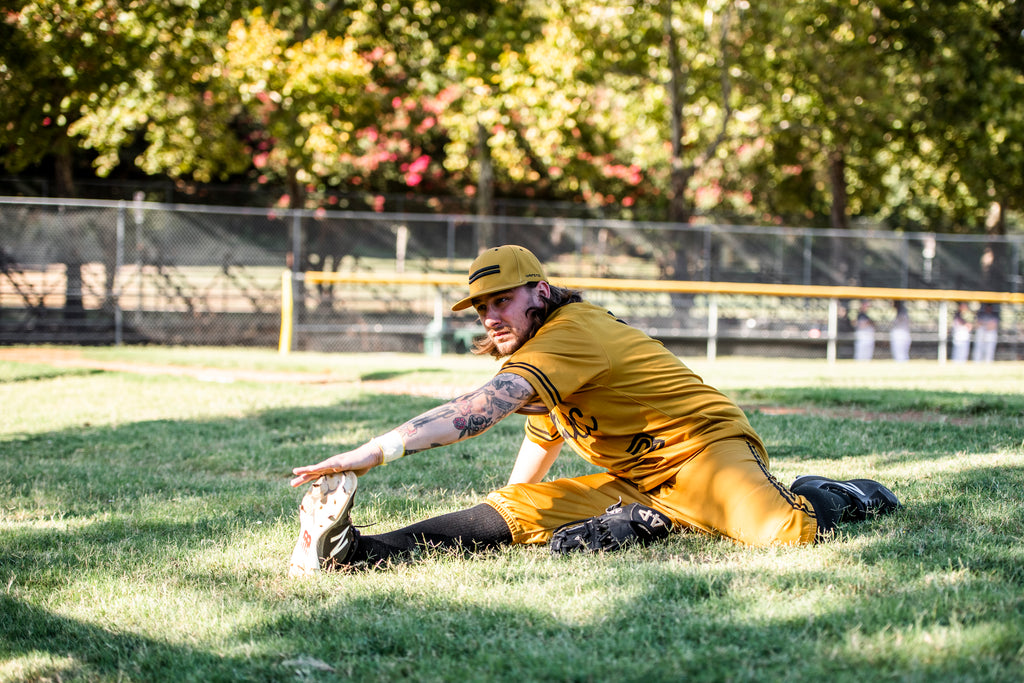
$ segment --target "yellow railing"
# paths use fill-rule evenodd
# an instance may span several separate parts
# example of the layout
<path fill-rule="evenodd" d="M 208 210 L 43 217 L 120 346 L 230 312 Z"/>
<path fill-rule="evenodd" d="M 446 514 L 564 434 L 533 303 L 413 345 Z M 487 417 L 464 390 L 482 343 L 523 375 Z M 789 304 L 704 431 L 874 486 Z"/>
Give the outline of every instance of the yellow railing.
<path fill-rule="evenodd" d="M 830 299 L 828 360 L 835 360 L 837 301 L 845 299 L 877 299 L 940 302 L 940 342 L 944 342 L 947 318 L 947 303 L 959 301 L 1024 305 L 1024 293 L 960 290 L 934 290 L 870 287 L 691 281 L 675 281 L 599 278 L 551 277 L 552 284 L 573 289 L 632 292 L 771 296 Z M 298 281 L 309 284 L 330 283 L 363 285 L 428 286 L 466 288 L 466 277 L 462 274 L 430 273 L 401 273 L 381 274 L 363 273 L 345 274 L 316 271 L 297 273 L 285 271 L 282 276 L 282 311 L 279 351 L 284 354 L 292 349 L 295 322 L 294 289 Z M 940 343 L 939 361 L 945 360 L 945 343 Z M 709 355 L 713 355 L 713 340 L 709 340 Z M 435 317 L 442 314 L 442 310 L 436 310 Z"/>

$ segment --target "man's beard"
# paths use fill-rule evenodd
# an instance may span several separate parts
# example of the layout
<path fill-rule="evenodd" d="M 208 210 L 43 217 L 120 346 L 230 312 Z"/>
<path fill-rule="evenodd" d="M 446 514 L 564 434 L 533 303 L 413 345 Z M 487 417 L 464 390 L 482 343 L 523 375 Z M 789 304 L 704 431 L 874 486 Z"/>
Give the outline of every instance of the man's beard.
<path fill-rule="evenodd" d="M 524 334 L 509 342 L 505 342 L 506 346 L 499 346 L 499 342 L 494 342 L 494 351 L 491 355 L 497 358 L 504 358 L 509 356 L 516 352 L 528 341 L 534 337 L 543 323 L 542 314 L 542 308 L 534 307 L 527 310 L 527 318 L 529 322 Z"/>

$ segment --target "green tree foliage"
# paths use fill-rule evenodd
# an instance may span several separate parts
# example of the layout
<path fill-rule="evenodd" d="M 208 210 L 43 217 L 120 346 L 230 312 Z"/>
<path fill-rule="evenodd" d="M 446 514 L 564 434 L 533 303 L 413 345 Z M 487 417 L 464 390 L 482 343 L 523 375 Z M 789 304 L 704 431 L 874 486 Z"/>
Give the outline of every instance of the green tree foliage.
<path fill-rule="evenodd" d="M 115 101 L 140 64 L 148 59 L 148 51 L 158 39 L 157 31 L 145 25 L 150 15 L 144 8 L 125 3 L 101 0 L 70 2 L 18 2 L 5 8 L 0 26 L 3 60 L 0 64 L 0 99 L 6 112 L 0 131 L 0 146 L 4 148 L 3 163 L 7 170 L 17 172 L 49 156 L 57 160 L 57 192 L 74 194 L 70 156 L 77 145 L 70 138 L 77 123 L 107 101 Z"/>
<path fill-rule="evenodd" d="M 784 5 L 781 9 L 761 4 L 751 8 L 751 16 L 766 39 L 747 43 L 744 59 L 759 81 L 751 85 L 771 127 L 766 130 L 763 189 L 774 212 L 796 219 L 801 211 L 808 220 L 828 214 L 832 228 L 848 228 L 850 215 L 871 216 L 878 212 L 882 201 L 879 153 L 893 142 L 893 131 L 900 126 L 903 93 L 914 85 L 907 80 L 913 73 L 896 40 L 891 37 L 876 3 L 811 1 Z"/>
<path fill-rule="evenodd" d="M 286 177 L 291 195 L 301 200 L 305 188 L 316 183 L 319 178 L 338 179 L 338 160 L 355 140 L 357 130 L 373 121 L 377 91 L 370 77 L 373 66 L 358 50 L 355 39 L 344 37 L 331 38 L 325 31 L 318 31 L 298 42 L 293 41 L 293 35 L 273 25 L 257 10 L 248 17 L 233 22 L 223 47 L 216 50 L 214 62 L 201 80 L 210 87 L 203 95 L 231 103 L 232 118 L 226 124 L 239 125 L 250 131 L 245 140 L 250 146 L 253 164 L 261 174 L 261 179 Z M 220 161 L 223 157 L 215 149 L 210 158 Z M 220 137 L 230 140 L 231 132 L 225 129 Z"/>
<path fill-rule="evenodd" d="M 268 202 L 291 206 L 330 204 L 336 192 L 415 193 L 477 197 L 485 211 L 492 195 L 568 200 L 628 217 L 693 222 L 705 213 L 728 220 L 847 225 L 852 218 L 883 221 L 894 227 L 1005 231 L 1006 217 L 1024 209 L 1024 91 L 1021 5 L 1013 0 L 816 0 L 778 4 L 731 0 L 527 0 L 470 2 L 466 0 L 238 0 L 223 2 L 114 0 L 22 1 L 7 4 L 0 22 L 0 145 L 6 170 L 17 173 L 48 158 L 59 160 L 60 193 L 73 193 L 70 161 L 85 154 L 101 176 L 126 163 L 149 173 L 208 183 L 244 176 L 277 189 Z M 701 270 L 683 243 L 667 249 L 665 272 L 679 277 Z"/>
<path fill-rule="evenodd" d="M 301 207 L 307 194 L 320 201 L 330 188 L 364 189 L 382 192 L 401 187 L 450 192 L 456 178 L 446 176 L 442 164 L 447 132 L 438 125 L 438 117 L 457 96 L 442 72 L 451 52 L 478 42 L 487 53 L 494 41 L 480 39 L 481 32 L 489 36 L 494 27 L 517 25 L 513 3 L 432 3 L 415 0 L 384 3 L 358 2 L 315 3 L 309 7 L 279 8 L 272 13 L 257 7 L 233 20 L 200 67 L 192 71 L 190 92 L 183 93 L 176 110 L 161 111 L 151 116 L 143 165 L 147 170 L 208 179 L 245 170 L 238 162 L 250 162 L 260 181 L 274 187 L 286 182 L 289 192 L 277 202 Z"/>
<path fill-rule="evenodd" d="M 985 226 L 990 232 L 1005 233 L 1005 213 L 1024 209 L 1024 80 L 1024 7 L 1020 3 L 984 0 L 980 2 L 924 2 L 886 8 L 892 31 L 902 48 L 913 56 L 915 86 L 906 105 L 910 124 L 889 157 L 894 163 L 909 158 L 917 164 L 891 193 L 903 203 L 894 206 L 893 224 L 912 227 L 937 226 L 943 230 L 961 230 Z"/>

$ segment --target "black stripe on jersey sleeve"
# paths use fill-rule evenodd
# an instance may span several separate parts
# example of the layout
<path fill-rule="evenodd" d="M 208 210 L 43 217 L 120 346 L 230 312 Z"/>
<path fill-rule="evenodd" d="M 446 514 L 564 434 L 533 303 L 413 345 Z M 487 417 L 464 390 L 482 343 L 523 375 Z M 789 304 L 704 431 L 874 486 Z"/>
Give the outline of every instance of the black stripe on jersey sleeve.
<path fill-rule="evenodd" d="M 557 440 L 560 436 L 558 433 L 552 434 L 546 430 L 538 428 L 529 421 L 527 425 L 527 430 L 529 434 L 534 436 L 539 440 L 545 442 L 549 442 Z"/>
<path fill-rule="evenodd" d="M 553 400 L 556 405 L 561 403 L 561 398 L 559 393 L 553 384 L 541 370 L 535 366 L 527 363 L 519 362 L 505 364 L 504 369 L 508 369 L 512 368 L 524 371 L 538 380 L 540 384 Z"/>

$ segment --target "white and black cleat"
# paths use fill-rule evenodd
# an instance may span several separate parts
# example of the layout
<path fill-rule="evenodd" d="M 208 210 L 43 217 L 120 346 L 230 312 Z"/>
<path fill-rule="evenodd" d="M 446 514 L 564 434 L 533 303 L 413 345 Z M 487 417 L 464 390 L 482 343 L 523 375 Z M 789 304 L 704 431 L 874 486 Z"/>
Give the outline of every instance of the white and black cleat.
<path fill-rule="evenodd" d="M 300 530 L 298 539 L 289 564 L 289 576 L 307 576 L 344 563 L 352 549 L 354 534 L 349 515 L 357 485 L 357 477 L 352 471 L 323 476 L 312 483 L 300 506 Z"/>

